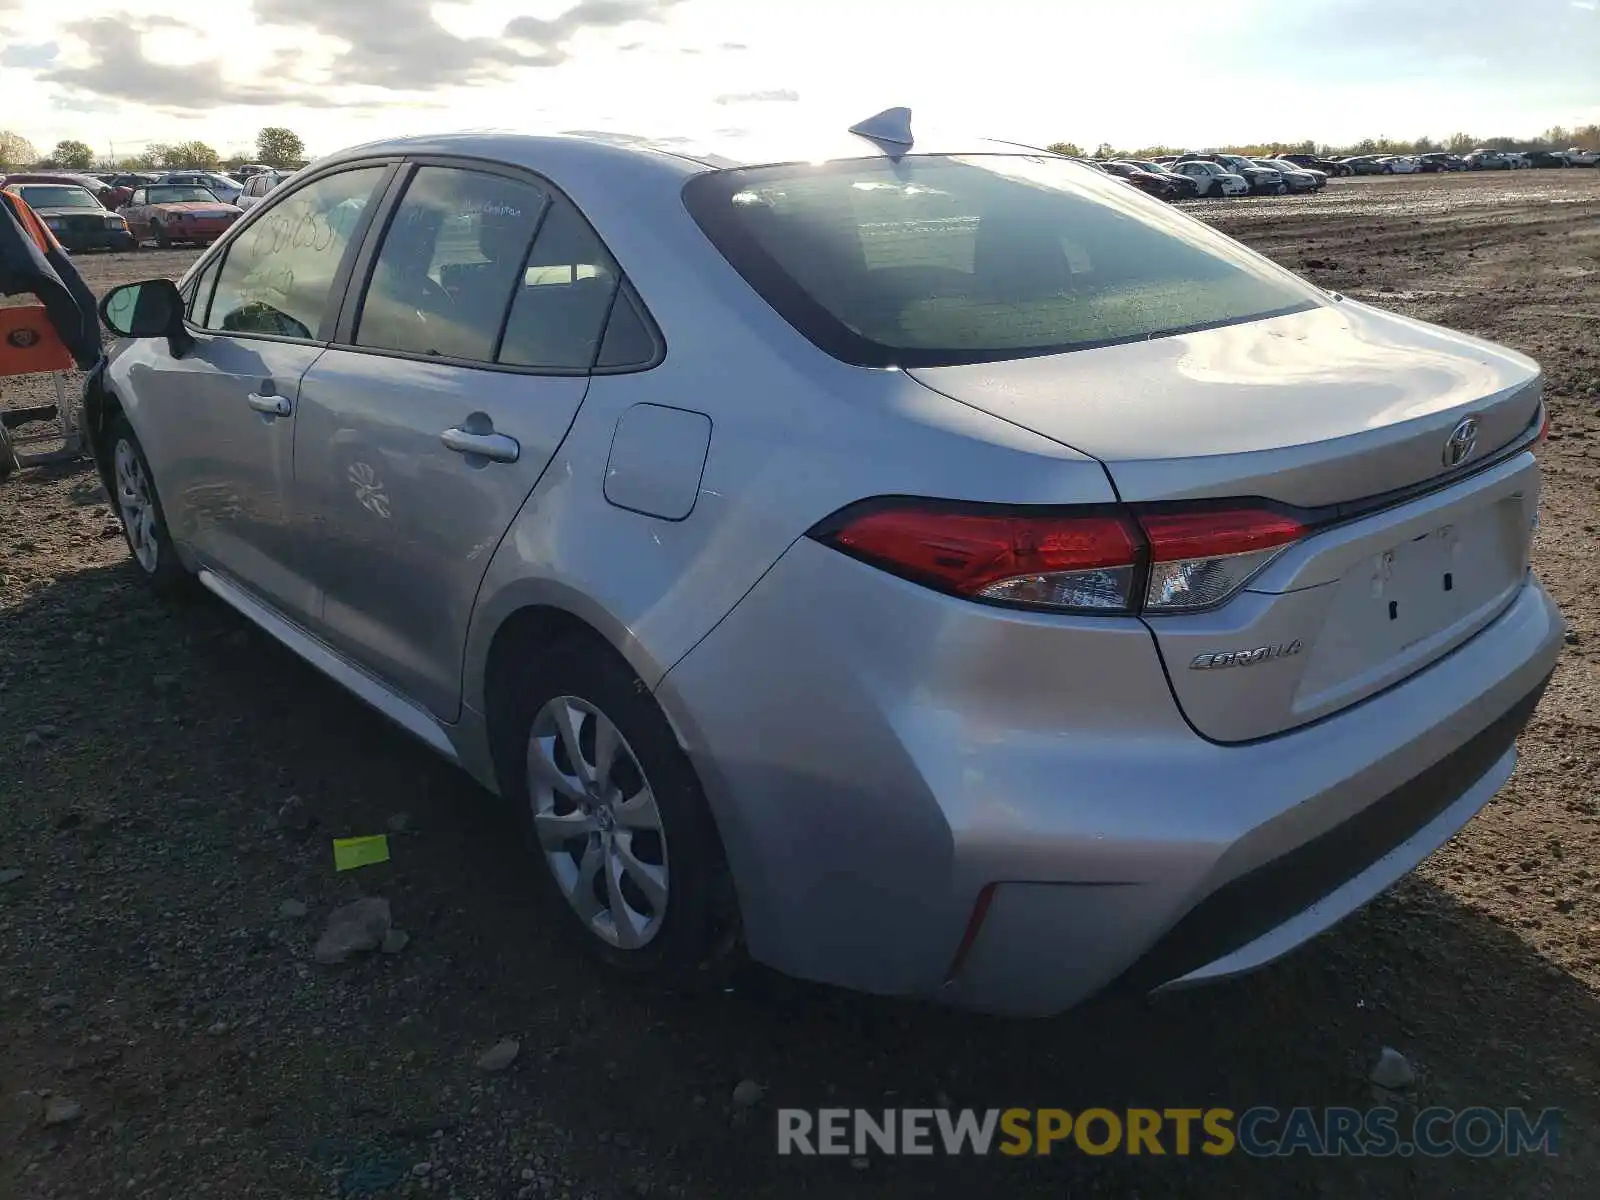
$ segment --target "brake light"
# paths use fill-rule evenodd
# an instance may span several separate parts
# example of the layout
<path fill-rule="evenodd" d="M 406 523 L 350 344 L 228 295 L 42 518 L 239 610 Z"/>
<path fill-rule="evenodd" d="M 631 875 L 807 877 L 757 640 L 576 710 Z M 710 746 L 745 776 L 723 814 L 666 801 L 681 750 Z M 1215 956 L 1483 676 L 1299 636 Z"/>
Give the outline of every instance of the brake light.
<path fill-rule="evenodd" d="M 1252 508 L 1186 511 L 1146 511 L 1135 508 L 1040 514 L 962 508 L 957 505 L 907 501 L 881 503 L 846 511 L 812 532 L 817 539 L 857 559 L 926 586 L 967 598 L 1061 611 L 1115 614 L 1182 612 L 1214 607 L 1231 598 L 1266 565 L 1309 531 L 1298 520 L 1268 510 Z"/>
<path fill-rule="evenodd" d="M 1212 511 L 1145 513 L 1138 518 L 1150 547 L 1151 568 L 1144 601 L 1146 612 L 1170 612 L 1212 607 L 1231 597 L 1291 544 L 1305 536 L 1307 528 L 1294 519 L 1267 510 L 1241 509 Z"/>
<path fill-rule="evenodd" d="M 1551 423 L 1549 411 L 1547 406 L 1541 405 L 1541 425 L 1534 444 L 1536 446 L 1543 444 L 1547 439 L 1550 431 Z"/>
<path fill-rule="evenodd" d="M 820 539 L 841 551 L 914 581 L 962 596 L 1060 610 L 1131 611 L 1142 540 L 1132 522 L 1122 515 L 1016 515 L 908 505 L 880 508 L 848 519 Z"/>

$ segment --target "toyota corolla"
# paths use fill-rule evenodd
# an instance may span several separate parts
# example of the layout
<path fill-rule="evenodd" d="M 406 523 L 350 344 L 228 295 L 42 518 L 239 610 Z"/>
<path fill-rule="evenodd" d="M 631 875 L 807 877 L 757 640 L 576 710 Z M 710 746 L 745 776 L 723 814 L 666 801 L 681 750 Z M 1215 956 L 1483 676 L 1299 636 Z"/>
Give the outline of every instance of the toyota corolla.
<path fill-rule="evenodd" d="M 373 143 L 322 160 L 243 216 L 177 285 L 156 279 L 110 292 L 101 313 L 122 341 L 88 386 L 87 417 L 139 571 L 163 591 L 200 584 L 517 808 L 551 916 L 619 970 L 677 973 L 734 944 L 783 971 L 852 987 L 1014 1013 L 1056 1013 L 1105 988 L 1162 989 L 1257 968 L 1329 927 L 1393 884 L 1460 829 L 1503 785 L 1562 642 L 1562 619 L 1529 568 L 1544 417 L 1539 367 L 1518 353 L 1324 291 L 1207 226 L 1088 167 L 1002 142 L 929 140 L 893 109 L 830 139 L 744 150 L 604 135 L 461 134 Z"/>

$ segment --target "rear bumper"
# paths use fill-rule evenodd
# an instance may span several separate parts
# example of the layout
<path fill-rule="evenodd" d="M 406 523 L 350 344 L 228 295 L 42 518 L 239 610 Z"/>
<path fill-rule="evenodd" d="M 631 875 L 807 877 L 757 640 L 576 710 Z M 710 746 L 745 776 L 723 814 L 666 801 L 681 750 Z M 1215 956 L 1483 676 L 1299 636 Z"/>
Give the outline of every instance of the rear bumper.
<path fill-rule="evenodd" d="M 91 250 L 125 251 L 133 248 L 134 242 L 132 234 L 124 229 L 93 232 L 56 232 L 57 238 L 69 253 L 74 253 Z"/>
<path fill-rule="evenodd" d="M 1148 989 L 1234 974 L 1266 963 L 1356 909 L 1426 857 L 1486 803 L 1514 766 L 1510 744 L 1560 653 L 1562 619 L 1534 579 L 1499 618 L 1465 645 L 1388 691 L 1317 723 L 1265 741 L 1225 747 L 1202 740 L 1181 721 L 1147 632 L 1130 623 L 1045 617 L 978 606 L 925 591 L 803 540 L 663 682 L 657 694 L 700 772 L 733 868 L 750 948 L 756 958 L 794 974 L 873 992 L 930 997 L 973 1008 L 1031 1016 L 1060 1012 L 1114 983 Z M 993 900 L 955 978 L 950 972 L 980 894 L 991 887 Z"/>

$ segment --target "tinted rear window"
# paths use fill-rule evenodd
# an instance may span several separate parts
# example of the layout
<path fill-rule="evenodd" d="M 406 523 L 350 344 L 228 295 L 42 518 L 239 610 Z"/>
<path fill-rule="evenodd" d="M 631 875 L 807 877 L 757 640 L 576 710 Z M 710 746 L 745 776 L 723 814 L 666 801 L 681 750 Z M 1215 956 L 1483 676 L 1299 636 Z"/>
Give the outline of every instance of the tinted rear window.
<path fill-rule="evenodd" d="M 1024 357 L 1150 338 L 1303 310 L 1317 303 L 1310 287 L 1258 261 L 1232 241 L 1101 173 L 1050 157 L 987 155 L 966 157 L 914 156 L 744 169 L 703 174 L 690 182 L 684 195 L 691 212 L 716 246 L 773 307 L 822 349 L 847 362 L 870 366 L 930 366 Z"/>

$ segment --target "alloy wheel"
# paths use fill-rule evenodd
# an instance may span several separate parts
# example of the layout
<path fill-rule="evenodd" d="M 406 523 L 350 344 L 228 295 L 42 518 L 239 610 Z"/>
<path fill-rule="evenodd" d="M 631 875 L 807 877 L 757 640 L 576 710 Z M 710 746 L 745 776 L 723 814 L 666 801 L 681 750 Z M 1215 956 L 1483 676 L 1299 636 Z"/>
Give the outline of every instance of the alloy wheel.
<path fill-rule="evenodd" d="M 154 574 L 159 564 L 159 552 L 153 491 L 141 459 L 131 442 L 125 437 L 118 439 L 114 452 L 114 467 L 117 486 L 117 500 L 129 546 L 140 567 L 148 574 Z"/>
<path fill-rule="evenodd" d="M 588 930 L 612 947 L 632 951 L 647 945 L 661 930 L 669 900 L 668 855 L 661 814 L 653 789 L 627 740 L 613 722 L 594 704 L 574 696 L 557 696 L 546 703 L 534 717 L 526 750 L 529 792 L 537 841 L 559 890 Z"/>

